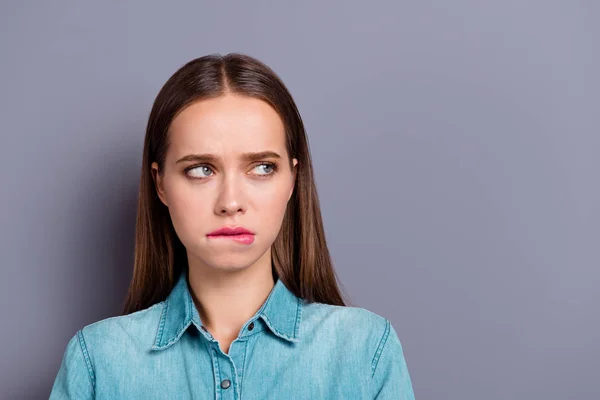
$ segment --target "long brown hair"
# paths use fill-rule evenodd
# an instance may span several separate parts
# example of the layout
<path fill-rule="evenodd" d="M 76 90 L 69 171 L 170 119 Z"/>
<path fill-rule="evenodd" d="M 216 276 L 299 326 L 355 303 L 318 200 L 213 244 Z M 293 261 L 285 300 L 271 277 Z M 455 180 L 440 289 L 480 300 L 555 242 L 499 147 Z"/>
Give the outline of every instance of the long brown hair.
<path fill-rule="evenodd" d="M 267 102 L 278 112 L 285 126 L 287 150 L 291 164 L 293 157 L 298 160 L 294 193 L 288 203 L 280 231 L 272 247 L 272 271 L 295 295 L 308 301 L 337 305 L 346 305 L 340 292 L 325 237 L 321 213 L 315 184 L 309 147 L 303 122 L 291 94 L 278 76 L 265 64 L 247 55 L 236 53 L 225 55 L 207 55 L 188 62 L 172 75 L 158 93 L 149 116 L 144 144 L 136 225 L 134 269 L 124 306 L 124 315 L 141 310 L 166 299 L 182 271 L 188 268 L 186 250 L 174 231 L 167 207 L 160 200 L 156 192 L 154 179 L 151 173 L 151 163 L 157 162 L 160 172 L 164 170 L 165 159 L 169 143 L 168 129 L 175 116 L 192 102 L 231 93 L 254 97 Z"/>

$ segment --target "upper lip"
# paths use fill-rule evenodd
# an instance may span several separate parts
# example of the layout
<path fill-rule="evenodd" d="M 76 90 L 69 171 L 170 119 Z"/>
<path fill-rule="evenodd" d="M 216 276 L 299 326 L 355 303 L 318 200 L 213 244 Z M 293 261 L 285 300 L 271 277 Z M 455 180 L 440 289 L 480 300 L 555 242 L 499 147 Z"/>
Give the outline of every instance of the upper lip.
<path fill-rule="evenodd" d="M 242 227 L 233 227 L 225 226 L 208 234 L 208 236 L 229 235 L 249 234 L 253 234 L 254 233 Z"/>

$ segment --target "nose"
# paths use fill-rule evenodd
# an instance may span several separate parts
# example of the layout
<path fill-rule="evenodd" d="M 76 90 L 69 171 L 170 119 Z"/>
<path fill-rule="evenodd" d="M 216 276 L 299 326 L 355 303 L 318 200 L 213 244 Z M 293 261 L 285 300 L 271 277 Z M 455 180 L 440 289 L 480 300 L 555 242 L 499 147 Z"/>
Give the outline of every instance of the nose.
<path fill-rule="evenodd" d="M 237 181 L 235 176 L 232 175 L 225 178 L 221 183 L 219 194 L 215 206 L 215 214 L 222 216 L 234 215 L 237 213 L 245 213 L 246 209 L 246 205 L 242 185 Z"/>

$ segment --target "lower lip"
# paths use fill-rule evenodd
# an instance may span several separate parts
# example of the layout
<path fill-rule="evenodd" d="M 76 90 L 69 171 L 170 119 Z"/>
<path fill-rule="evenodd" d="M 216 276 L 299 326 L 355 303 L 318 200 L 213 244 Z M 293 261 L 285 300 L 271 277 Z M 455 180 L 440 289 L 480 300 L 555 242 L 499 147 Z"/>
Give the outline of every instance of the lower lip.
<path fill-rule="evenodd" d="M 229 239 L 237 242 L 243 244 L 252 244 L 254 241 L 254 235 L 252 234 L 241 234 L 237 235 L 212 235 L 207 237 L 212 238 L 216 238 Z"/>

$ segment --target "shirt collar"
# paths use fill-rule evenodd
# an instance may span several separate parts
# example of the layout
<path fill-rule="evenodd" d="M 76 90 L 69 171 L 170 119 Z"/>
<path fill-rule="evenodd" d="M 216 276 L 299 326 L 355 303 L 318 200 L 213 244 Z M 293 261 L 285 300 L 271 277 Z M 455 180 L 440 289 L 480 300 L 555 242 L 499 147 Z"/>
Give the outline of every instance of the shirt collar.
<path fill-rule="evenodd" d="M 169 347 L 176 342 L 192 324 L 210 341 L 215 341 L 211 334 L 202 328 L 202 323 L 189 289 L 186 272 L 184 270 L 179 277 L 174 287 L 165 301 L 159 321 L 156 338 L 152 347 L 153 350 L 161 350 Z M 248 320 L 242 329 L 246 335 L 246 326 L 256 319 L 261 318 L 272 332 L 277 336 L 291 342 L 299 342 L 299 335 L 303 301 L 292 293 L 281 280 L 277 279 L 268 297 L 253 317 Z"/>

